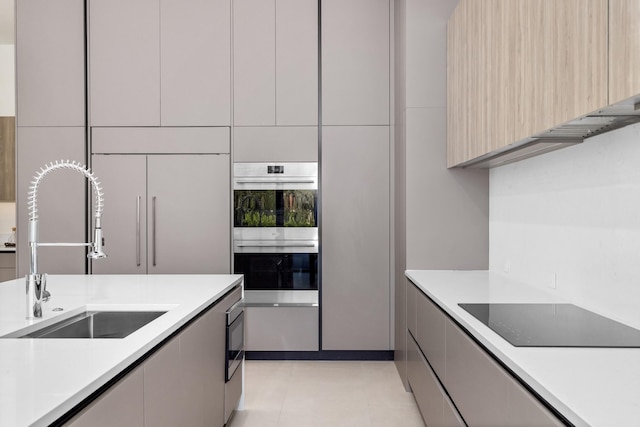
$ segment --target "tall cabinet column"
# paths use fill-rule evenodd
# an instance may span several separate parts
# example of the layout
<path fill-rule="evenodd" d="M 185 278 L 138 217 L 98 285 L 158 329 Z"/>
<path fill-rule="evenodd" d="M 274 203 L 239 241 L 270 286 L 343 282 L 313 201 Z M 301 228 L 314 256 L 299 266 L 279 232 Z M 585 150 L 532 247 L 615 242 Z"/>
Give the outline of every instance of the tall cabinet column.
<path fill-rule="evenodd" d="M 28 219 L 27 194 L 31 180 L 36 171 L 47 162 L 63 159 L 85 163 L 85 9 L 83 0 L 22 0 L 16 3 L 16 46 L 17 126 L 16 141 L 17 163 L 17 234 L 18 277 L 25 275 L 28 269 L 27 231 Z M 84 178 L 72 171 L 59 171 L 44 180 L 38 194 L 39 240 L 45 242 L 83 241 L 85 237 L 85 191 Z M 81 274 L 85 272 L 85 251 L 81 248 L 44 248 L 39 251 L 39 268 L 42 272 L 62 274 Z"/>
<path fill-rule="evenodd" d="M 387 351 L 391 349 L 390 312 L 390 206 L 391 171 L 389 123 L 390 95 L 390 5 L 389 0 L 357 0 L 346 2 L 338 0 L 323 0 L 321 13 L 322 61 L 322 172 L 321 181 L 322 203 L 322 350 Z"/>

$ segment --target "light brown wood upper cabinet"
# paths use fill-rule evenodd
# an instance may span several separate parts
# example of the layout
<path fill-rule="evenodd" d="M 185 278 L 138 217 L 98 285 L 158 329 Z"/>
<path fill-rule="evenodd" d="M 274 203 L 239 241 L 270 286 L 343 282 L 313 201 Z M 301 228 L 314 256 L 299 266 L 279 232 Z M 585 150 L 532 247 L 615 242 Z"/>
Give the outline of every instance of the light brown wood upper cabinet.
<path fill-rule="evenodd" d="M 609 0 L 609 103 L 612 104 L 640 94 L 640 49 L 640 3 L 636 0 Z"/>
<path fill-rule="evenodd" d="M 15 202 L 15 117 L 0 117 L 0 202 Z"/>
<path fill-rule="evenodd" d="M 539 133 L 607 105 L 607 46 L 608 0 L 566 0 L 556 1 L 534 0 L 461 0 L 449 21 L 448 30 L 448 166 L 452 167 L 491 152 L 502 149 L 515 142 Z"/>

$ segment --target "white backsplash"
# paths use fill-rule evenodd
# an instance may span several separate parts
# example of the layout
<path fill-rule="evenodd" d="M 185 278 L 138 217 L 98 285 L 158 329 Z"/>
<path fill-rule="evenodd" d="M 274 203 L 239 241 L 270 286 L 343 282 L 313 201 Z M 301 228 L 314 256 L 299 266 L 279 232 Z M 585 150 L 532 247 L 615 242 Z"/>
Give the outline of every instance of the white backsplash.
<path fill-rule="evenodd" d="M 490 269 L 565 297 L 571 302 L 640 327 L 640 202 L 640 123 L 588 139 L 582 144 L 494 169 L 490 173 Z"/>

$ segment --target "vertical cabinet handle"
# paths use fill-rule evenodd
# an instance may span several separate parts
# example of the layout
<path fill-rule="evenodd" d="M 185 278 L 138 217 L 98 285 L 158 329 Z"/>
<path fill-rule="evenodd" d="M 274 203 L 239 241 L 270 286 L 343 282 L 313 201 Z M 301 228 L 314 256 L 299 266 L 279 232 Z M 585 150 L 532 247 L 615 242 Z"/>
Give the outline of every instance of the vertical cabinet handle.
<path fill-rule="evenodd" d="M 136 222 L 136 264 L 139 268 L 141 264 L 141 234 L 140 230 L 141 212 L 140 210 L 141 196 L 138 196 L 136 202 L 136 217 L 137 215 Z"/>
<path fill-rule="evenodd" d="M 155 268 L 156 264 L 156 196 L 153 196 L 152 199 L 152 264 Z"/>

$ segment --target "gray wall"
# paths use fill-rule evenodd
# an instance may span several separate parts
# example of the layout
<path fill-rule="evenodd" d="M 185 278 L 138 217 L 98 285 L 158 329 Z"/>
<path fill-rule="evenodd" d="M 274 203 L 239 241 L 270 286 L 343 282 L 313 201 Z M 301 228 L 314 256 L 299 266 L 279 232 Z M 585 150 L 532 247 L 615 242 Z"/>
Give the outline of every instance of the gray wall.
<path fill-rule="evenodd" d="M 406 303 L 404 270 L 409 269 L 487 269 L 489 260 L 489 191 L 488 170 L 450 170 L 446 168 L 446 22 L 459 0 L 396 0 L 394 5 L 395 19 L 394 33 L 395 53 L 395 243 L 395 323 L 396 363 L 406 386 L 405 346 L 406 340 L 405 307 Z"/>

